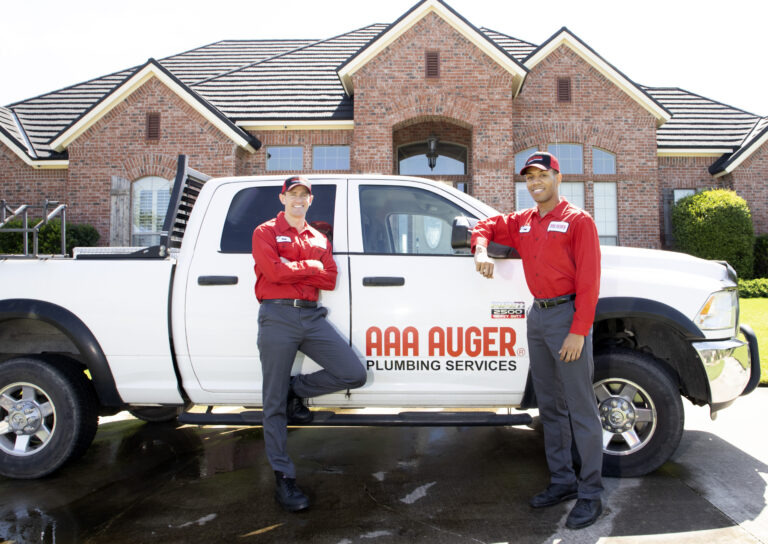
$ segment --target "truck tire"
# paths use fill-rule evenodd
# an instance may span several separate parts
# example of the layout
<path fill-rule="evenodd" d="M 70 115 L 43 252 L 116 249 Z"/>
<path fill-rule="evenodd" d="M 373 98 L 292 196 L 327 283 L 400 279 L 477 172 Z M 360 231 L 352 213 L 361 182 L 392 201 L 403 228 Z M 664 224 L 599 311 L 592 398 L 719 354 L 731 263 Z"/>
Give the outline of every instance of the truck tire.
<path fill-rule="evenodd" d="M 657 359 L 648 354 L 624 348 L 614 348 L 595 354 L 595 369 L 594 386 L 603 433 L 603 475 L 615 477 L 635 477 L 644 475 L 657 469 L 669 459 L 677 448 L 683 432 L 684 414 L 681 398 L 676 381 Z"/>
<path fill-rule="evenodd" d="M 11 359 L 0 364 L 0 475 L 12 478 L 25 479 L 37 478 L 51 473 L 68 461 L 80 457 L 92 442 L 98 426 L 98 405 L 93 388 L 84 373 L 76 366 L 59 360 L 28 356 Z"/>

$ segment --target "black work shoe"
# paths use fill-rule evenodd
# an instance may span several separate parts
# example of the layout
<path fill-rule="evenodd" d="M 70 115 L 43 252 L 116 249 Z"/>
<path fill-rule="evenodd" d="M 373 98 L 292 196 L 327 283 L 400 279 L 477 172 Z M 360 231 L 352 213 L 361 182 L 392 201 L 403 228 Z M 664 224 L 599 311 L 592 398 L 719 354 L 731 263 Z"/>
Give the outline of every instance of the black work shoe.
<path fill-rule="evenodd" d="M 302 399 L 298 397 L 294 391 L 292 386 L 290 385 L 287 400 L 286 413 L 289 424 L 309 424 L 313 419 L 313 412 L 303 404 Z"/>
<path fill-rule="evenodd" d="M 546 490 L 534 496 L 529 503 L 533 508 L 540 508 L 555 505 L 561 502 L 577 497 L 578 486 L 575 482 L 574 484 L 550 484 Z"/>
<path fill-rule="evenodd" d="M 289 478 L 283 472 L 275 471 L 276 483 L 275 497 L 279 504 L 286 510 L 290 512 L 295 512 L 307 509 L 310 505 L 308 497 L 297 487 L 295 478 Z"/>
<path fill-rule="evenodd" d="M 600 499 L 587 499 L 579 498 L 571 511 L 566 521 L 566 527 L 573 529 L 580 529 L 592 525 L 597 519 L 602 512 L 602 504 Z"/>

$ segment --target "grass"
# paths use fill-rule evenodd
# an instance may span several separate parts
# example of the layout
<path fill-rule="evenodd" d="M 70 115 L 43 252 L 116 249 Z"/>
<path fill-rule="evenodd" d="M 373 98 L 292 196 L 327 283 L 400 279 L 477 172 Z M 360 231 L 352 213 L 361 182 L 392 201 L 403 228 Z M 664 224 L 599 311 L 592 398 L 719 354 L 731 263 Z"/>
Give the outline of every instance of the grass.
<path fill-rule="evenodd" d="M 750 298 L 746 299 L 742 298 L 740 301 L 740 322 L 749 325 L 756 333 L 758 340 L 758 347 L 761 357 L 761 383 L 768 384 L 768 298 Z"/>

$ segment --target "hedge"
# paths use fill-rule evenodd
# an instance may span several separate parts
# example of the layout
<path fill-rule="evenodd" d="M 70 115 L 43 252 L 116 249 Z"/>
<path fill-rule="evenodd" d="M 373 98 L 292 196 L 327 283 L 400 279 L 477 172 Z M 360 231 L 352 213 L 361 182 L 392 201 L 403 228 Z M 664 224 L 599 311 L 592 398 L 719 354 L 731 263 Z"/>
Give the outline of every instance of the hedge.
<path fill-rule="evenodd" d="M 73 247 L 88 247 L 96 245 L 100 237 L 98 231 L 92 226 L 88 224 L 67 224 L 66 231 L 66 251 L 71 255 Z M 61 254 L 61 223 L 59 219 L 54 219 L 40 229 L 38 239 L 38 254 Z M 0 228 L 0 254 L 23 254 L 23 233 L 4 232 Z M 9 221 L 8 228 L 22 228 L 22 219 Z M 29 253 L 33 252 L 33 234 L 28 234 Z M 36 224 L 40 219 L 29 220 L 30 225 Z"/>
<path fill-rule="evenodd" d="M 755 239 L 750 210 L 744 200 L 731 190 L 716 189 L 703 192 L 683 198 L 673 207 L 672 218 L 674 236 L 679 250 L 701 258 L 713 260 L 724 260 L 731 264 L 740 277 L 747 279 L 753 277 Z"/>
<path fill-rule="evenodd" d="M 764 298 L 768 297 L 768 278 L 756 278 L 758 279 L 746 280 L 739 279 L 738 282 L 739 296 L 742 298 Z"/>

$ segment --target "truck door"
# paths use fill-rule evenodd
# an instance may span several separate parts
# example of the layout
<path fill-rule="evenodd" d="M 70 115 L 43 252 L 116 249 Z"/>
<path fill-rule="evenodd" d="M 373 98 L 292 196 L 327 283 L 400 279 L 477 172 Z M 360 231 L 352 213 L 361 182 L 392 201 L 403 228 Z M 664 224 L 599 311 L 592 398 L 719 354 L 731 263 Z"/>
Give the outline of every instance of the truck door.
<path fill-rule="evenodd" d="M 216 189 L 209 203 L 194 246 L 184 241 L 178 274 L 186 277 L 184 300 L 186 353 L 177 348 L 179 364 L 183 375 L 185 388 L 195 402 L 261 404 L 262 377 L 257 344 L 257 318 L 259 306 L 254 293 L 255 277 L 251 246 L 252 231 L 257 225 L 276 216 L 283 208 L 278 198 L 283 180 L 222 182 Z M 313 180 L 313 202 L 307 216 L 308 222 L 328 235 L 333 245 L 339 272 L 335 291 L 321 291 L 320 302 L 329 308 L 329 319 L 345 337 L 349 337 L 349 307 L 346 247 L 346 186 L 333 179 Z M 300 353 L 293 372 L 310 372 L 318 366 Z M 188 259 L 189 265 L 187 270 L 180 268 Z"/>
<path fill-rule="evenodd" d="M 528 365 L 525 315 L 532 299 L 525 283 L 521 260 L 498 260 L 494 280 L 485 279 L 475 272 L 473 259 L 468 250 L 452 250 L 450 243 L 452 221 L 456 216 L 479 217 L 478 211 L 458 192 L 418 181 L 350 180 L 350 269 L 353 344 L 363 356 L 369 374 L 368 385 L 352 392 L 359 404 L 461 406 L 507 406 L 519 404 L 525 387 Z"/>

